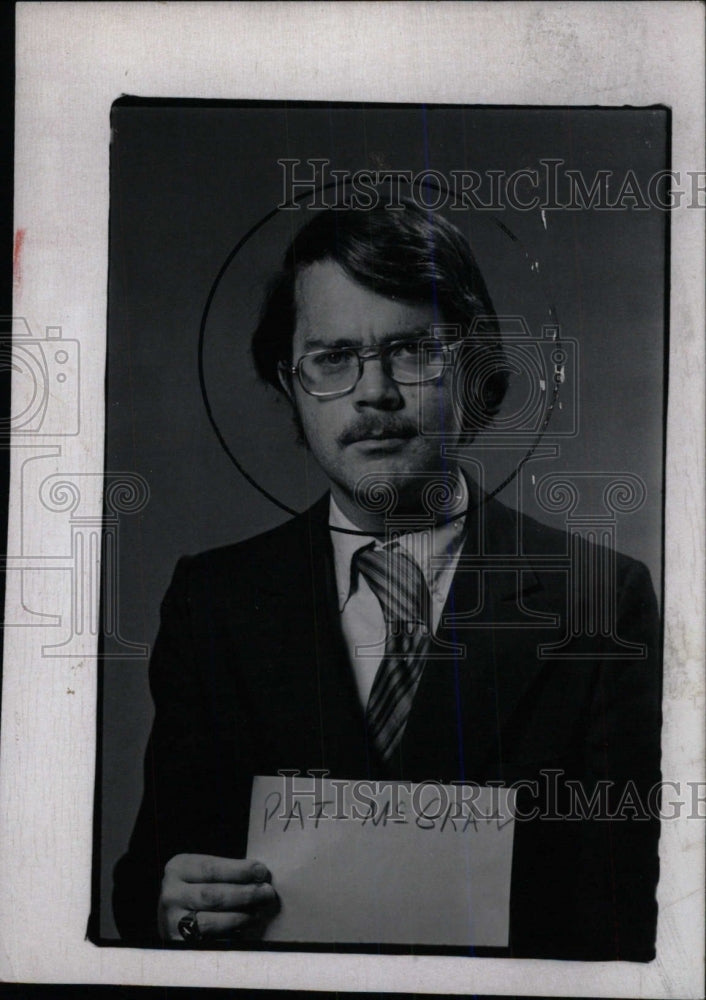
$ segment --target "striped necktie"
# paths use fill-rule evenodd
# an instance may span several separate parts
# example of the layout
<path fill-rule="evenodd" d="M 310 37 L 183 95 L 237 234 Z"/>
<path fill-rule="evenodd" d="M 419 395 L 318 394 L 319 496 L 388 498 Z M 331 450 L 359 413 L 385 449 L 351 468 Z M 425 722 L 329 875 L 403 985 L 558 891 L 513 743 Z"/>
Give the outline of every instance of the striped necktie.
<path fill-rule="evenodd" d="M 381 605 L 387 629 L 384 655 L 375 677 L 366 709 L 368 731 L 384 760 L 388 760 L 400 742 L 423 668 L 430 637 L 431 601 L 429 590 L 420 568 L 415 560 L 396 544 L 383 549 L 371 547 L 359 550 L 355 557 L 357 568 L 364 576 Z"/>

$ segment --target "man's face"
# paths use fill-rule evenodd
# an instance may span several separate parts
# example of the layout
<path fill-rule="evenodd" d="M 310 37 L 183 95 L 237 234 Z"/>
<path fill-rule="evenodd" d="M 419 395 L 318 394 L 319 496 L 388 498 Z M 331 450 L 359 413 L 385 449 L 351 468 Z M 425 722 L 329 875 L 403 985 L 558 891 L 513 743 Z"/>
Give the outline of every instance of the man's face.
<path fill-rule="evenodd" d="M 350 392 L 333 398 L 318 398 L 305 392 L 296 376 L 292 381 L 293 402 L 299 413 L 304 434 L 314 456 L 331 482 L 332 492 L 343 511 L 358 524 L 363 513 L 355 502 L 356 487 L 364 477 L 374 474 L 376 481 L 393 485 L 400 495 L 400 510 L 421 509 L 420 495 L 427 474 L 444 471 L 450 463 L 441 457 L 441 446 L 456 444 L 460 434 L 452 399 L 453 371 L 449 366 L 439 380 L 418 385 L 399 385 L 385 374 L 379 357 L 365 361 L 362 378 Z M 375 293 L 348 277 L 341 267 L 331 259 L 310 264 L 299 273 L 296 283 L 296 326 L 293 341 L 293 364 L 305 353 L 332 347 L 354 346 L 369 349 L 398 339 L 423 336 L 434 323 L 444 322 L 431 305 L 397 301 Z M 419 434 L 419 413 L 424 410 L 424 434 Z"/>

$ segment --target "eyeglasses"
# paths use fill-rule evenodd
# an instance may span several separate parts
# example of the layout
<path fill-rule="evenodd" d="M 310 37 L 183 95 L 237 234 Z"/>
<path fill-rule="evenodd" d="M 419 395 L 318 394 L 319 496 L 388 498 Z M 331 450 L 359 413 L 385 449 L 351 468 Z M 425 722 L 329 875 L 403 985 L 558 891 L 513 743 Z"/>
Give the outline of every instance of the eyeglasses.
<path fill-rule="evenodd" d="M 302 355 L 294 366 L 283 361 L 279 363 L 280 371 L 290 376 L 297 376 L 304 391 L 315 397 L 332 397 L 345 394 L 353 390 L 362 376 L 365 362 L 379 357 L 384 372 L 392 381 L 404 385 L 413 385 L 426 383 L 440 379 L 447 367 L 453 363 L 455 349 L 461 345 L 460 339 L 449 343 L 433 338 L 418 338 L 390 342 L 373 349 L 353 347 L 336 347 L 318 350 Z"/>

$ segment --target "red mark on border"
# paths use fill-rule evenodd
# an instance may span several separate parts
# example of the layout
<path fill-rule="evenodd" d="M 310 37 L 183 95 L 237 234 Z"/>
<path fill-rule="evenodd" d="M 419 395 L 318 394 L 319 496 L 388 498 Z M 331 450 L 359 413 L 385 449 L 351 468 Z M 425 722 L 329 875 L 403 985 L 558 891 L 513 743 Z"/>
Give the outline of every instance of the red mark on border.
<path fill-rule="evenodd" d="M 26 233 L 26 229 L 18 229 L 15 234 L 13 254 L 13 289 L 18 293 L 20 289 L 22 280 L 21 257 L 24 240 Z"/>

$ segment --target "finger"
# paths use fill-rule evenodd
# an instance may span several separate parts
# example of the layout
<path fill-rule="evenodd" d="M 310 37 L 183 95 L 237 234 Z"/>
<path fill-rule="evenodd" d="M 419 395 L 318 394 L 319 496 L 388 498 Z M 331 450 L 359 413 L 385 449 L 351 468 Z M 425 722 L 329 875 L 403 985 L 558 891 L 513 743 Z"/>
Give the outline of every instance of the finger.
<path fill-rule="evenodd" d="M 200 883 L 236 883 L 263 882 L 271 880 L 271 874 L 265 865 L 253 859 L 233 859 L 207 855 L 181 854 L 172 858 L 165 867 L 165 874 L 173 875 L 185 882 Z"/>
<path fill-rule="evenodd" d="M 198 913 L 198 922 L 203 938 L 207 939 L 247 937 L 261 933 L 264 925 L 262 918 L 255 914 L 241 913 L 219 913 Z"/>
<path fill-rule="evenodd" d="M 188 883 L 173 878 L 164 880 L 162 891 L 163 904 L 170 907 L 179 907 L 189 910 L 215 912 L 234 911 L 251 911 L 269 908 L 276 898 L 275 891 L 270 883 L 229 884 L 225 883 Z"/>

